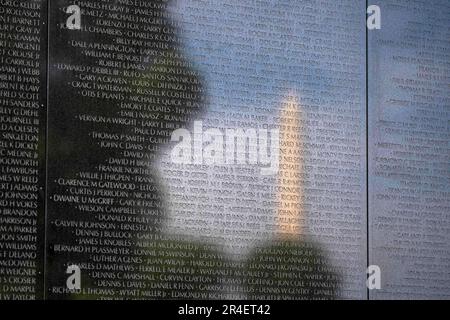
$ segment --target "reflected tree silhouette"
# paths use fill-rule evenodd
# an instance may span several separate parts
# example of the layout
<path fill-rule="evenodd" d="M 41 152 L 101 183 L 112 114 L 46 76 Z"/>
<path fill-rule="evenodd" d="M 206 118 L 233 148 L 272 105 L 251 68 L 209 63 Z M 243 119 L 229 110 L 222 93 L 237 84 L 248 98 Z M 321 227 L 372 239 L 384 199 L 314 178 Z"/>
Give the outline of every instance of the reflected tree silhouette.
<path fill-rule="evenodd" d="M 198 268 L 194 263 L 202 257 L 215 257 L 220 262 L 221 254 L 215 252 L 205 244 L 197 244 L 164 236 L 160 231 L 164 222 L 165 215 L 157 177 L 151 174 L 152 162 L 156 157 L 159 149 L 173 130 L 186 124 L 188 119 L 197 117 L 203 107 L 201 78 L 184 59 L 176 40 L 175 31 L 169 21 L 162 19 L 168 1 L 162 0 L 147 1 L 151 17 L 155 18 L 154 30 L 147 33 L 146 47 L 142 47 L 142 41 L 128 41 L 103 32 L 88 32 L 99 22 L 88 14 L 89 3 L 95 7 L 94 2 L 85 2 L 86 7 L 81 6 L 83 31 L 73 31 L 58 27 L 51 32 L 50 108 L 49 117 L 49 159 L 58 159 L 50 164 L 51 179 L 55 181 L 61 177 L 72 180 L 80 177 L 80 172 L 97 172 L 100 165 L 108 164 L 111 159 L 125 160 L 123 147 L 101 148 L 93 133 L 98 132 L 103 137 L 145 135 L 144 149 L 148 168 L 145 172 L 141 190 L 141 198 L 129 202 L 128 210 L 138 209 L 139 213 L 145 220 L 145 231 L 134 232 L 133 244 L 142 251 L 151 252 L 150 257 L 133 257 L 134 270 L 151 270 L 139 272 L 146 275 L 147 287 L 138 289 L 158 288 L 159 298 L 171 298 L 173 293 L 183 288 L 189 288 L 194 298 L 199 291 L 198 286 L 202 286 L 202 292 L 208 292 L 208 288 L 218 284 L 217 275 L 188 278 L 192 286 L 178 280 L 183 268 L 189 267 L 194 275 L 199 274 Z M 52 285 L 65 284 L 64 266 L 72 263 L 93 261 L 89 254 L 56 254 L 50 245 L 48 264 L 48 276 Z M 126 74 L 115 67 L 105 67 L 97 53 L 106 53 L 120 42 L 123 50 L 127 52 L 148 52 L 152 55 L 140 55 L 141 64 L 128 63 Z M 91 276 L 91 272 L 83 272 L 83 286 L 91 289 L 87 292 L 69 294 L 68 299 L 93 299 L 102 296 L 117 298 L 122 297 L 103 290 L 102 280 Z M 124 85 L 117 86 L 118 92 L 102 90 L 99 83 L 95 83 L 97 91 L 82 91 L 73 85 L 94 71 Z M 141 125 L 148 119 L 158 121 L 159 125 L 157 129 L 143 125 L 139 128 L 135 127 L 132 117 L 128 118 L 131 125 L 111 122 L 106 124 L 98 120 L 121 115 L 125 105 L 125 111 L 140 110 L 132 114 L 142 117 Z M 49 227 L 49 242 L 80 243 L 81 239 L 73 234 L 72 230 L 57 228 L 52 222 Z M 69 219 L 80 215 L 79 210 L 73 206 L 62 207 L 50 202 L 49 211 L 54 219 Z M 61 14 L 61 9 L 68 5 L 70 1 L 52 2 L 52 13 L 63 21 L 65 16 Z M 155 100 L 159 88 L 163 88 L 166 97 L 164 103 Z M 82 217 L 92 222 L 98 222 L 95 215 L 89 214 Z M 80 122 L 80 115 L 87 115 L 92 121 Z M 182 258 L 167 258 L 171 251 Z M 95 52 L 89 49 L 89 44 L 102 49 Z M 170 266 L 173 271 L 166 271 L 171 277 L 161 275 Z M 112 5 L 119 5 L 119 1 L 108 1 Z M 113 223 L 116 228 L 120 228 L 119 223 Z M 55 187 L 54 193 L 62 191 Z M 138 296 L 133 292 L 129 298 Z M 178 265 L 171 265 L 174 259 Z M 75 66 L 70 69 L 63 66 Z M 150 238 L 144 233 L 151 233 Z M 190 262 L 182 257 L 189 257 Z M 181 93 L 179 86 L 184 88 Z M 91 82 L 89 88 L 95 85 Z M 146 265 L 150 258 L 152 262 Z"/>

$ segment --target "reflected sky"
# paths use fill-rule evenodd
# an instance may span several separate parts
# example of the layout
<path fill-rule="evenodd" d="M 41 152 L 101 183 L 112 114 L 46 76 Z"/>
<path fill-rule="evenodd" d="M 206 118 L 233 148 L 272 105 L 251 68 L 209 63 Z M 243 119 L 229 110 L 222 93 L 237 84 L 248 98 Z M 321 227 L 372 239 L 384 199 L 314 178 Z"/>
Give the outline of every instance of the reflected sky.
<path fill-rule="evenodd" d="M 188 1 L 173 1 L 171 12 L 183 43 L 184 52 L 202 75 L 207 92 L 205 112 L 202 119 L 206 127 L 223 128 L 242 128 L 277 127 L 280 123 L 280 111 L 288 95 L 296 96 L 299 106 L 300 127 L 299 131 L 304 192 L 302 201 L 305 220 L 303 233 L 324 245 L 334 265 L 346 269 L 347 296 L 359 297 L 364 280 L 366 224 L 365 199 L 365 54 L 364 3 L 356 7 L 354 1 L 333 2 L 305 1 L 260 1 L 253 3 L 238 1 Z M 170 145 L 159 161 L 161 179 L 165 188 L 169 214 L 166 232 L 180 234 L 220 244 L 235 259 L 243 259 L 256 245 L 277 237 L 277 176 L 260 176 L 258 168 L 251 166 L 211 166 L 183 168 L 198 176 L 180 177 L 170 160 Z M 181 190 L 176 187 L 181 185 L 185 187 Z M 185 202 L 193 205 L 186 208 Z"/>

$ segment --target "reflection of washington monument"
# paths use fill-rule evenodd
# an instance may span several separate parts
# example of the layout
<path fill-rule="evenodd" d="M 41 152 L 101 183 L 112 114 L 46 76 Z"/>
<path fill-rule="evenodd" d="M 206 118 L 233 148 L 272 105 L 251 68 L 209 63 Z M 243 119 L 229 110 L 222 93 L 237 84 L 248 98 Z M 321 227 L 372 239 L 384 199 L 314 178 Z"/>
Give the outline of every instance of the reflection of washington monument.
<path fill-rule="evenodd" d="M 280 163 L 278 179 L 278 195 L 279 207 L 277 208 L 276 221 L 278 228 L 277 237 L 287 240 L 295 240 L 303 237 L 305 230 L 305 215 L 302 203 L 303 190 L 302 179 L 302 161 L 301 136 L 299 128 L 301 124 L 300 119 L 300 111 L 297 98 L 291 92 L 282 103 L 280 114 Z"/>
<path fill-rule="evenodd" d="M 337 298 L 340 283 L 339 276 L 334 271 L 326 255 L 319 246 L 311 240 L 307 228 L 307 213 L 303 205 L 304 190 L 303 171 L 304 155 L 303 155 L 301 112 L 298 99 L 294 94 L 289 93 L 282 102 L 280 110 L 280 164 L 278 176 L 277 200 L 278 204 L 275 215 L 276 230 L 272 241 L 266 241 L 264 245 L 256 247 L 248 257 L 247 266 L 249 271 L 268 270 L 272 272 L 266 281 L 255 285 L 256 278 L 251 276 L 246 287 L 249 299 L 279 299 L 283 300 L 298 299 L 333 299 Z"/>

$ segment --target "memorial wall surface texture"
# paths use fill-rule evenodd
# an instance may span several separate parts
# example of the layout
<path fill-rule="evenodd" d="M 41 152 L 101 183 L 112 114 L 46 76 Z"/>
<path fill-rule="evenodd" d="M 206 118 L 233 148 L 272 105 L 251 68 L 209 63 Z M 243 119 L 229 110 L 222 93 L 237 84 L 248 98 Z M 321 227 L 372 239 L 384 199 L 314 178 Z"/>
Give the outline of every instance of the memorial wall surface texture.
<path fill-rule="evenodd" d="M 0 185 L 0 298 L 18 300 L 43 298 L 44 286 L 44 246 L 45 212 L 44 208 L 45 188 L 45 135 L 46 113 L 46 50 L 47 44 L 46 7 L 44 1 L 3 1 L 0 5 L 0 102 L 0 160 L 1 164 Z"/>
<path fill-rule="evenodd" d="M 385 12 L 383 27 L 378 32 L 369 34 L 369 160 L 369 235 L 370 263 L 379 265 L 383 271 L 382 290 L 370 292 L 372 297 L 386 299 L 395 298 L 450 299 L 450 220 L 450 154 L 449 150 L 450 132 L 449 128 L 450 114 L 450 35 L 449 31 L 450 1 L 413 2 L 379 1 Z M 388 30 L 396 30 L 395 34 Z"/>
<path fill-rule="evenodd" d="M 276 300 L 327 299 L 450 299 L 450 128 L 450 2 L 446 0 L 420 1 L 296 0 L 224 1 L 168 0 L 0 0 L 0 300 L 67 299 L 257 299 Z M 372 4 L 381 9 L 381 28 L 367 28 L 368 6 Z M 378 267 L 381 277 L 380 288 L 367 283 L 367 268 Z"/>

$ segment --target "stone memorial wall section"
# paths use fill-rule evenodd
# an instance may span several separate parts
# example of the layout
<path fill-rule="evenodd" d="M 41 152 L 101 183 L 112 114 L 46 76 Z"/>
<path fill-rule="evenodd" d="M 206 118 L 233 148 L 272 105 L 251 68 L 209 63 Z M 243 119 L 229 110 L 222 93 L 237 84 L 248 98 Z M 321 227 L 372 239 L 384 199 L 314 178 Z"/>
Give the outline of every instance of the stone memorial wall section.
<path fill-rule="evenodd" d="M 36 1 L 0 1 L 0 184 L 0 300 L 21 300 L 43 298 L 44 262 L 44 231 L 45 143 L 46 103 L 46 66 L 47 27 L 45 23 L 46 11 L 46 1 L 34 0 Z"/>
<path fill-rule="evenodd" d="M 330 299 L 450 298 L 450 147 L 450 28 L 450 4 L 448 0 L 418 1 L 378 0 L 382 15 L 381 30 L 366 30 L 366 1 L 288 0 L 230 1 L 160 0 L 0 0 L 0 300 L 53 299 Z M 367 265 L 381 267 L 381 290 L 367 291 Z"/>
<path fill-rule="evenodd" d="M 204 7 L 195 2 L 157 1 L 82 1 L 80 30 L 67 28 L 68 7 L 74 1 L 53 1 L 50 7 L 49 98 L 47 260 L 48 293 L 50 298 L 245 298 L 365 298 L 366 237 L 365 172 L 365 51 L 364 10 L 348 1 L 340 5 L 316 1 L 305 3 L 291 1 L 275 4 L 264 2 L 252 4 L 212 2 Z M 259 166 L 219 163 L 175 164 L 170 156 L 172 132 L 178 128 L 197 130 L 195 126 L 225 132 L 227 128 L 247 130 L 276 129 L 282 131 L 280 169 L 268 175 L 261 174 Z M 74 263 L 82 270 L 83 288 L 74 294 L 66 286 L 66 269 Z"/>
<path fill-rule="evenodd" d="M 369 240 L 370 264 L 380 266 L 382 274 L 382 289 L 371 292 L 371 297 L 381 299 L 450 299 L 450 293 L 450 134 L 450 32 L 449 28 L 450 14 L 450 3 L 446 1 L 384 1 L 377 1 L 383 11 L 382 29 L 369 34 L 369 196 Z"/>
<path fill-rule="evenodd" d="M 296 236 L 312 240 L 324 249 L 330 265 L 342 278 L 339 296 L 347 298 L 365 298 L 366 240 L 366 219 L 365 68 L 365 3 L 361 1 L 263 1 L 254 2 L 230 1 L 175 1 L 171 7 L 174 17 L 179 23 L 185 51 L 205 79 L 207 99 L 201 119 L 205 128 L 241 128 L 247 130 L 254 128 L 280 128 L 280 171 L 273 175 L 264 175 L 258 166 L 251 165 L 239 166 L 222 165 L 202 166 L 191 164 L 174 167 L 171 161 L 169 148 L 159 163 L 159 171 L 165 183 L 170 206 L 167 228 L 177 234 L 184 234 L 219 244 L 224 247 L 228 256 L 238 263 L 246 260 L 249 253 L 277 238 L 284 218 L 282 207 L 292 215 L 298 215 L 300 220 Z"/>

